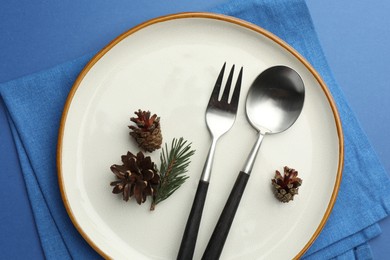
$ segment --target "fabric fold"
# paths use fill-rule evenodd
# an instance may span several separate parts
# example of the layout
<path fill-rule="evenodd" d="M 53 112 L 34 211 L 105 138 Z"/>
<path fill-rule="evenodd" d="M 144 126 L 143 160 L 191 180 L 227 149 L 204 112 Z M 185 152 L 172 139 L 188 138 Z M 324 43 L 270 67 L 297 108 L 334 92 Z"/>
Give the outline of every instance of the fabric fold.
<path fill-rule="evenodd" d="M 62 259 L 71 259 L 69 256 L 69 252 L 60 232 L 57 227 L 43 196 L 40 188 L 30 164 L 29 160 L 22 143 L 19 137 L 16 128 L 9 117 L 9 122 L 22 169 L 23 176 L 25 181 L 27 192 L 30 199 L 30 203 L 32 207 L 33 214 L 41 244 L 44 250 L 43 251 L 47 259 L 52 259 L 59 257 Z"/>
<path fill-rule="evenodd" d="M 85 241 L 74 227 L 64 208 L 58 184 L 56 165 L 56 151 L 59 126 L 63 108 L 68 94 L 76 78 L 92 55 L 87 55 L 76 60 L 55 67 L 49 70 L 6 83 L 0 92 L 7 108 L 12 130 L 24 176 L 27 189 L 31 191 L 29 197 L 44 253 L 48 258 L 63 259 L 81 258 L 86 259 L 95 259 L 99 256 Z"/>

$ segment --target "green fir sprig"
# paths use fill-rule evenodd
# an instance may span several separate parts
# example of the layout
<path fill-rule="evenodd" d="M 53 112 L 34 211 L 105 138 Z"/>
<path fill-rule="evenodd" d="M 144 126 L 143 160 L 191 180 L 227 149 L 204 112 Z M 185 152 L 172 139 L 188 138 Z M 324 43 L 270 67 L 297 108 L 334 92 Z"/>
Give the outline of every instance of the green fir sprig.
<path fill-rule="evenodd" d="M 161 162 L 160 169 L 160 182 L 157 189 L 152 201 L 151 205 L 150 210 L 154 210 L 156 205 L 166 199 L 174 193 L 185 181 L 189 177 L 185 173 L 187 172 L 187 168 L 190 163 L 190 158 L 195 152 L 195 150 L 191 150 L 191 143 L 187 143 L 182 137 L 178 139 L 174 138 L 169 151 L 166 142 L 165 145 L 165 150 L 163 147 L 160 157 Z"/>

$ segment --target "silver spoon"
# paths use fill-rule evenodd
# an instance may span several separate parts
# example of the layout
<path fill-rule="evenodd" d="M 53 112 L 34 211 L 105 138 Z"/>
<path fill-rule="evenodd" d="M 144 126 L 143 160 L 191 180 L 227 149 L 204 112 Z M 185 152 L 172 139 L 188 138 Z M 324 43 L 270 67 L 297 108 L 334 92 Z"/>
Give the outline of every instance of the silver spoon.
<path fill-rule="evenodd" d="M 298 118 L 303 107 L 305 93 L 304 84 L 298 73 L 294 70 L 285 66 L 276 66 L 268 69 L 261 73 L 253 82 L 248 92 L 246 102 L 246 112 L 248 119 L 253 127 L 258 131 L 258 137 L 254 145 L 251 150 L 243 169 L 238 176 L 223 210 L 207 246 L 202 258 L 204 260 L 213 260 L 218 259 L 221 253 L 243 193 L 253 167 L 258 152 L 263 139 L 266 135 L 279 133 L 284 131 L 291 127 Z"/>

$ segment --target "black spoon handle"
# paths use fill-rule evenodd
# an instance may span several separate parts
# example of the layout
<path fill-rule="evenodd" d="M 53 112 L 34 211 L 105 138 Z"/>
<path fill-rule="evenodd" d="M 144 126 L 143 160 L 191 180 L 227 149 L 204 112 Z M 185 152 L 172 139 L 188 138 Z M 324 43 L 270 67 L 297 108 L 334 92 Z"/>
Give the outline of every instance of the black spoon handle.
<path fill-rule="evenodd" d="M 206 197 L 209 184 L 209 182 L 204 181 L 200 180 L 197 189 L 189 217 L 188 218 L 184 233 L 182 239 L 178 255 L 176 260 L 191 260 L 193 257 L 201 219 Z"/>
<path fill-rule="evenodd" d="M 221 254 L 236 212 L 250 175 L 242 171 L 241 170 L 232 189 L 228 199 L 222 212 L 215 228 L 209 241 L 205 251 L 203 255 L 202 260 L 218 260 Z"/>

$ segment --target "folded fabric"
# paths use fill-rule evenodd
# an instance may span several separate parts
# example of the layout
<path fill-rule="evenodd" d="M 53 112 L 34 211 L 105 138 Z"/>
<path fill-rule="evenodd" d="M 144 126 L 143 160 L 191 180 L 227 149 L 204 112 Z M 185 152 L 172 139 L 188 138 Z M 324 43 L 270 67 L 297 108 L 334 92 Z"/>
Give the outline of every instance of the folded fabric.
<path fill-rule="evenodd" d="M 307 8 L 303 0 L 256 0 L 236 1 L 232 0 L 209 11 L 230 15 L 256 24 L 275 34 L 293 47 L 305 57 L 321 75 L 330 90 L 337 105 L 343 126 L 345 145 L 345 160 L 343 176 L 337 200 L 328 222 L 315 242 L 303 257 L 309 259 L 370 259 L 371 253 L 367 241 L 381 233 L 377 222 L 390 214 L 390 180 L 369 143 L 356 118 L 348 105 L 342 92 L 333 78 L 319 43 Z M 0 93 L 8 111 L 9 120 L 20 160 L 27 189 L 45 256 L 49 259 L 96 259 L 100 256 L 88 245 L 73 226 L 63 206 L 58 185 L 56 166 L 56 150 L 58 130 L 64 104 L 70 89 L 79 73 L 93 55 L 88 55 L 81 58 L 42 72 L 22 78 L 0 85 Z"/>

